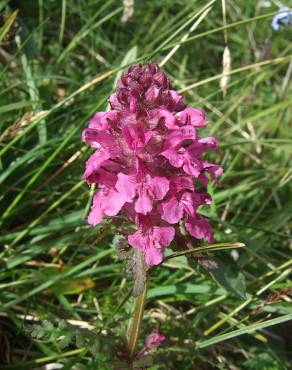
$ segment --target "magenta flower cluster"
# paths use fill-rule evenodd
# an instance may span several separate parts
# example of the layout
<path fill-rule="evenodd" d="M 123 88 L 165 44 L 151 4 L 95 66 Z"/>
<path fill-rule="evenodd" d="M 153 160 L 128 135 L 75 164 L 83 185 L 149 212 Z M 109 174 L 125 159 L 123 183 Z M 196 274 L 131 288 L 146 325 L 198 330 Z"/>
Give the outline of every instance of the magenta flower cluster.
<path fill-rule="evenodd" d="M 181 96 L 171 88 L 170 83 L 164 72 L 156 64 L 132 65 L 118 80 L 116 92 L 109 97 L 110 110 L 106 112 L 97 112 L 90 121 L 88 128 L 83 131 L 83 142 L 89 142 L 95 151 L 88 160 L 83 178 L 90 184 L 98 184 L 99 189 L 94 198 L 88 221 L 93 226 L 97 225 L 107 216 L 114 216 L 122 211 L 130 221 L 136 225 L 137 231 L 128 236 L 128 241 L 131 246 L 143 251 L 146 263 L 150 265 L 158 265 L 163 259 L 162 250 L 173 241 L 176 231 L 174 225 L 183 220 L 185 228 L 192 237 L 199 239 L 206 239 L 211 243 L 213 238 L 210 225 L 197 211 L 199 206 L 211 203 L 211 196 L 206 192 L 197 190 L 208 185 L 208 175 L 214 180 L 224 172 L 218 165 L 206 162 L 201 158 L 204 152 L 218 149 L 216 138 L 210 137 L 199 137 L 196 131 L 207 124 L 204 113 L 197 108 L 186 108 Z"/>

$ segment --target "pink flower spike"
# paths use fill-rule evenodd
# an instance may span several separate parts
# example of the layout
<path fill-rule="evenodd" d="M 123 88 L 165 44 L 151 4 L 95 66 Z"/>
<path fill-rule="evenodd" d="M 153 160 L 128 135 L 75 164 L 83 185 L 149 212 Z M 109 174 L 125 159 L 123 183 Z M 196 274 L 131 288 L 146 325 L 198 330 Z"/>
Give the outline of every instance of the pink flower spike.
<path fill-rule="evenodd" d="M 208 222 L 196 212 L 200 206 L 210 204 L 212 198 L 204 191 L 199 191 L 196 180 L 198 179 L 203 188 L 208 186 L 209 178 L 219 184 L 217 179 L 223 172 L 222 168 L 216 164 L 205 162 L 203 156 L 205 152 L 219 149 L 216 138 L 197 136 L 197 129 L 207 124 L 204 113 L 196 108 L 187 108 L 181 95 L 171 87 L 171 82 L 157 64 L 139 65 L 131 65 L 121 76 L 117 83 L 116 91 L 109 97 L 110 110 L 106 112 L 97 112 L 82 133 L 82 140 L 96 150 L 86 162 L 86 168 L 83 178 L 90 184 L 97 184 L 98 190 L 94 197 L 88 221 L 94 227 L 106 217 L 112 217 L 123 211 L 123 217 L 138 228 L 136 232 L 127 236 L 130 245 L 143 251 L 146 263 L 151 266 L 159 264 L 163 258 L 163 249 L 168 246 L 174 238 L 177 227 L 171 227 L 183 220 L 187 231 L 195 238 L 212 240 L 212 231 Z"/>

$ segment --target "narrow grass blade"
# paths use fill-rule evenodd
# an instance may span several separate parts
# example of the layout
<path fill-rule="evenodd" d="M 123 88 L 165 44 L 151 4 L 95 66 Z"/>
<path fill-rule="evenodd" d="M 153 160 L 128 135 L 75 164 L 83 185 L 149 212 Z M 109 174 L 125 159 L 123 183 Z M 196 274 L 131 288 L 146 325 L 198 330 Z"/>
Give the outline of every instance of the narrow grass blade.
<path fill-rule="evenodd" d="M 201 349 L 221 342 L 226 340 L 240 336 L 240 335 L 252 333 L 257 330 L 259 330 L 278 324 L 292 320 L 292 314 L 288 314 L 277 318 L 253 324 L 241 329 L 235 330 L 231 332 L 224 334 L 216 336 L 210 339 L 196 342 L 196 348 Z"/>
<path fill-rule="evenodd" d="M 15 11 L 9 15 L 8 19 L 7 19 L 2 27 L 1 26 L 0 33 L 0 44 L 6 35 L 9 31 L 15 20 L 18 13 L 18 10 Z"/>

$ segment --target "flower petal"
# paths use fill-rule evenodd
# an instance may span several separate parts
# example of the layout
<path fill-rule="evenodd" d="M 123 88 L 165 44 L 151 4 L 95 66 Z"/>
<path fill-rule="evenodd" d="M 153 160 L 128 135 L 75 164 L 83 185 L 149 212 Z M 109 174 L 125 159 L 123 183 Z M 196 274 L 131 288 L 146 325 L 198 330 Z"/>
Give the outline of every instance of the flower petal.
<path fill-rule="evenodd" d="M 153 229 L 153 239 L 156 247 L 158 247 L 162 248 L 166 247 L 170 244 L 174 237 L 175 233 L 175 229 L 172 227 L 160 227 L 154 226 Z"/>
<path fill-rule="evenodd" d="M 137 184 L 135 175 L 126 175 L 122 173 L 118 173 L 118 179 L 115 187 L 118 191 L 124 198 L 126 202 L 131 202 L 135 196 L 136 194 L 136 186 Z"/>
<path fill-rule="evenodd" d="M 153 104 L 155 104 L 160 96 L 161 94 L 161 89 L 156 86 L 153 83 L 147 90 L 145 93 L 145 98 L 146 102 Z"/>
<path fill-rule="evenodd" d="M 208 122 L 205 119 L 205 114 L 201 110 L 194 108 L 187 108 L 182 111 L 176 114 L 177 119 L 180 120 L 181 124 L 192 125 L 196 127 L 201 127 L 207 125 Z"/>
<path fill-rule="evenodd" d="M 164 335 L 159 332 L 160 331 L 155 330 L 149 335 L 147 337 L 145 341 L 145 346 L 147 349 L 151 349 L 151 348 L 160 346 L 166 338 Z"/>
<path fill-rule="evenodd" d="M 153 133 L 152 131 L 145 132 L 142 125 L 137 124 L 135 125 L 127 126 L 123 127 L 123 135 L 126 142 L 130 150 L 136 151 L 137 150 L 142 148 L 147 144 L 151 137 L 152 137 Z"/>
<path fill-rule="evenodd" d="M 117 95 L 118 94 L 114 93 L 109 97 L 108 101 L 112 109 L 120 109 L 121 107 L 121 105 L 117 97 Z"/>
<path fill-rule="evenodd" d="M 146 264 L 150 266 L 157 265 L 163 260 L 163 256 L 160 249 L 154 247 L 150 247 L 145 250 L 145 260 Z"/>
<path fill-rule="evenodd" d="M 91 176 L 96 172 L 97 172 L 103 163 L 110 158 L 110 155 L 108 151 L 102 148 L 100 149 L 95 151 L 89 158 L 86 163 L 86 169 L 82 179 L 86 180 L 89 183 L 93 183 L 90 179 Z"/>
<path fill-rule="evenodd" d="M 94 129 L 104 131 L 108 129 L 109 127 L 109 125 L 107 121 L 105 120 L 100 120 L 105 116 L 106 112 L 97 112 L 91 119 L 89 122 L 89 123 L 88 127 Z"/>
<path fill-rule="evenodd" d="M 104 205 L 104 213 L 108 216 L 114 216 L 118 214 L 125 203 L 125 199 L 116 191 L 117 190 L 111 189 L 105 201 L 107 202 Z"/>
<path fill-rule="evenodd" d="M 157 177 L 154 177 L 147 183 L 148 187 L 149 194 L 151 195 L 153 199 L 158 200 L 160 200 L 164 198 L 167 193 L 169 189 L 169 181 L 167 178 L 163 177 L 155 176 Z"/>
<path fill-rule="evenodd" d="M 182 157 L 176 150 L 172 149 L 169 149 L 162 152 L 161 155 L 168 159 L 171 165 L 177 168 L 181 167 L 183 165 L 184 161 Z"/>
<path fill-rule="evenodd" d="M 193 200 L 192 194 L 188 192 L 185 192 L 181 197 L 180 203 L 186 213 L 191 216 L 194 216 L 196 208 L 196 204 Z M 199 196 L 198 198 L 200 199 Z"/>
<path fill-rule="evenodd" d="M 209 243 L 213 243 L 213 235 L 211 227 L 209 223 L 202 217 L 197 215 L 196 217 L 189 217 L 185 224 L 186 229 L 190 234 L 191 235 L 197 239 L 207 239 Z"/>
<path fill-rule="evenodd" d="M 184 126 L 180 128 L 177 130 L 171 132 L 165 139 L 164 146 L 164 150 L 170 149 L 171 148 L 175 148 L 182 144 L 184 142 L 189 140 L 193 140 L 192 141 L 196 139 L 196 132 L 194 127 L 189 125 L 188 126 Z"/>
<path fill-rule="evenodd" d="M 106 132 L 95 130 L 97 129 L 88 128 L 90 129 L 84 129 L 82 133 L 82 140 L 85 142 L 89 142 L 95 144 L 93 145 L 98 147 L 98 144 L 103 148 L 107 150 L 111 155 L 112 159 L 118 155 L 118 148 L 117 143 L 114 137 L 110 134 Z"/>
<path fill-rule="evenodd" d="M 194 186 L 193 181 L 190 177 L 186 176 L 176 176 L 178 177 L 171 178 L 170 181 L 170 192 L 175 194 L 179 192 L 184 189 L 187 189 L 192 191 L 194 190 Z"/>
<path fill-rule="evenodd" d="M 104 215 L 104 213 L 102 209 L 102 197 L 100 193 L 99 192 L 95 194 L 92 205 L 91 210 L 88 216 L 88 223 L 93 226 L 95 226 L 100 223 L 103 219 Z"/>
<path fill-rule="evenodd" d="M 201 173 L 202 167 L 201 169 L 200 161 L 191 159 L 192 158 L 186 158 L 182 167 L 184 171 L 188 174 L 193 176 L 197 178 Z"/>
<path fill-rule="evenodd" d="M 175 129 L 179 128 L 177 124 L 176 123 L 176 119 L 170 111 L 166 109 L 153 109 L 149 114 L 148 124 L 150 125 L 151 129 L 155 128 L 159 123 L 161 123 L 170 129 Z"/>
<path fill-rule="evenodd" d="M 123 198 L 116 190 L 108 187 L 103 187 L 94 196 L 92 205 L 91 210 L 88 217 L 88 223 L 94 226 L 101 222 L 105 215 L 109 216 L 113 216 L 117 215 L 123 206 L 125 202 Z"/>
<path fill-rule="evenodd" d="M 218 165 L 213 164 L 205 162 L 203 164 L 203 169 L 208 171 L 210 175 L 210 176 L 215 183 L 220 187 L 222 185 L 218 182 L 217 177 L 220 177 L 223 173 L 223 168 Z"/>
<path fill-rule="evenodd" d="M 183 216 L 183 208 L 174 196 L 168 200 L 159 204 L 158 209 L 161 214 L 162 218 L 162 219 L 171 224 L 176 224 Z"/>
<path fill-rule="evenodd" d="M 206 137 L 205 138 L 201 138 L 196 141 L 193 142 L 188 148 L 188 152 L 192 154 L 194 156 L 198 156 L 202 154 L 204 152 L 212 150 L 217 150 L 218 148 L 218 143 L 215 137 Z"/>
<path fill-rule="evenodd" d="M 148 196 L 147 195 L 146 191 L 143 191 L 139 196 L 136 202 L 135 203 L 135 211 L 139 213 L 141 213 L 145 215 L 151 211 L 153 207 L 152 202 Z"/>
<path fill-rule="evenodd" d="M 131 246 L 137 249 L 145 251 L 145 244 L 144 237 L 142 231 L 142 229 L 139 229 L 133 234 L 128 235 L 128 241 Z"/>
<path fill-rule="evenodd" d="M 181 111 L 182 110 L 186 107 L 185 106 L 182 96 L 181 96 L 174 90 L 169 90 L 169 94 L 171 99 L 173 103 L 173 110 L 177 112 Z"/>

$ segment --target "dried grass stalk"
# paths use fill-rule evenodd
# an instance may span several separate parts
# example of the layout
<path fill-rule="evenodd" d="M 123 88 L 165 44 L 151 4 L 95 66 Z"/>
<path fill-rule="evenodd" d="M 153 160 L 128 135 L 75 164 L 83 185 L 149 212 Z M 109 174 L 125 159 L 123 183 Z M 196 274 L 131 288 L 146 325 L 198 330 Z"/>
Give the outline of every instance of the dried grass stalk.
<path fill-rule="evenodd" d="M 46 114 L 48 110 L 43 110 L 36 113 L 32 112 L 26 112 L 20 119 L 15 122 L 4 131 L 0 137 L 0 142 L 11 139 L 17 135 L 30 124 L 34 122 L 35 120 L 40 118 Z"/>
<path fill-rule="evenodd" d="M 223 92 L 223 96 L 225 97 L 227 92 L 228 84 L 230 80 L 231 64 L 231 55 L 228 46 L 225 46 L 223 54 L 223 75 L 221 79 L 220 80 L 220 88 L 222 91 Z"/>
<path fill-rule="evenodd" d="M 123 0 L 123 14 L 121 20 L 122 23 L 127 23 L 129 19 L 133 16 L 134 12 L 134 0 Z"/>

